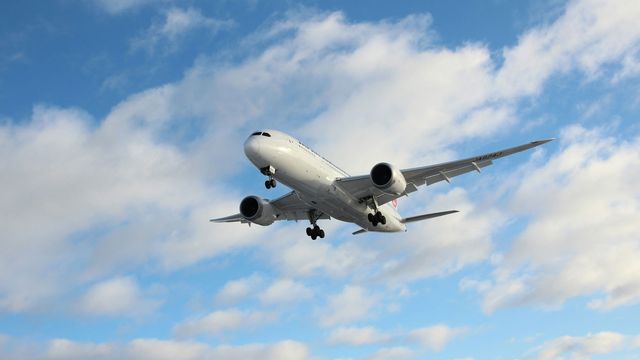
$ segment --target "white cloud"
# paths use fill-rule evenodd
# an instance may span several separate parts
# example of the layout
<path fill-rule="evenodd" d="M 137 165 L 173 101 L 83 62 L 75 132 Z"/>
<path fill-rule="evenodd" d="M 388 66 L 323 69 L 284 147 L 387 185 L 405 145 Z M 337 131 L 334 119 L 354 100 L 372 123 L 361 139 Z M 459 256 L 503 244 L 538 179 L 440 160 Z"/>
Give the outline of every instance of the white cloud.
<path fill-rule="evenodd" d="M 640 281 L 636 275 L 640 270 L 637 260 L 640 256 L 640 192 L 637 185 L 640 181 L 640 137 L 626 141 L 609 137 L 600 130 L 588 130 L 574 126 L 566 129 L 561 138 L 562 150 L 541 166 L 534 164 L 526 169 L 529 176 L 517 189 L 514 200 L 514 210 L 532 215 L 532 219 L 500 261 L 496 263 L 492 281 L 466 282 L 460 285 L 475 286 L 484 297 L 483 307 L 489 312 L 499 308 L 527 304 L 560 305 L 567 299 L 578 296 L 597 296 L 588 303 L 591 308 L 605 310 L 640 302 Z"/>
<path fill-rule="evenodd" d="M 371 310 L 378 302 L 377 297 L 366 289 L 360 286 L 346 285 L 340 293 L 328 297 L 328 301 L 324 308 L 318 310 L 316 315 L 321 325 L 326 326 L 348 323 L 367 318 Z"/>
<path fill-rule="evenodd" d="M 117 277 L 98 283 L 93 286 L 83 295 L 78 304 L 81 311 L 88 314 L 95 315 L 112 315 L 135 314 L 146 313 L 155 311 L 162 302 L 158 300 L 145 298 L 134 279 L 130 277 Z"/>
<path fill-rule="evenodd" d="M 621 350 L 625 348 L 626 336 L 615 332 L 600 332 L 582 337 L 565 336 L 549 341 L 542 345 L 538 353 L 537 359 L 544 360 L 564 358 L 563 355 L 569 355 L 573 359 L 589 359 L 592 355 L 607 354 Z"/>
<path fill-rule="evenodd" d="M 235 170 L 247 166 L 240 147 L 249 127 L 272 127 L 286 129 L 354 173 L 367 172 L 375 162 L 386 159 L 404 167 L 455 158 L 458 143 L 504 133 L 517 121 L 513 101 L 534 93 L 553 75 L 564 72 L 567 56 L 572 66 L 593 74 L 610 65 L 620 65 L 620 56 L 633 60 L 632 52 L 637 46 L 636 6 L 584 1 L 570 3 L 569 9 L 557 21 L 523 36 L 517 46 L 505 50 L 505 64 L 498 67 L 486 45 L 467 43 L 451 50 L 432 41 L 429 15 L 415 15 L 396 21 L 350 23 L 341 13 L 292 16 L 263 30 L 270 35 L 252 37 L 251 54 L 235 65 L 201 57 L 181 80 L 134 94 L 114 107 L 105 119 L 94 119 L 82 110 L 36 107 L 30 120 L 15 126 L 5 121 L 0 128 L 0 186 L 14 190 L 0 194 L 0 230 L 0 310 L 14 312 L 45 308 L 72 288 L 112 275 L 115 268 L 130 268 L 149 263 L 171 270 L 254 243 L 256 238 L 274 230 L 218 224 L 214 235 L 211 224 L 201 221 L 214 215 L 236 212 L 241 193 L 211 186 Z M 287 278 L 321 273 L 339 277 L 367 273 L 375 264 L 377 252 L 351 239 L 337 246 L 305 243 L 290 237 L 277 243 L 293 242 L 293 247 L 266 246 L 273 261 Z M 211 31 L 215 24 L 198 10 L 172 8 L 150 27 L 163 43 L 200 29 Z M 481 237 L 482 247 L 473 253 L 467 246 L 450 246 L 444 266 L 449 273 L 486 258 L 487 237 Z M 400 278 L 413 279 L 441 274 L 429 265 L 408 267 L 385 260 Z M 144 5 L 144 0 L 107 3 L 109 12 L 118 13 Z M 364 152 L 358 151 L 364 142 L 377 144 Z M 520 73 L 531 89 L 512 77 Z M 194 139 L 185 134 L 195 129 L 201 138 Z M 531 65 L 531 60 L 558 62 Z M 616 292 L 629 293 L 625 286 L 618 286 Z M 566 47 L 556 37 L 572 42 Z M 74 235 L 86 241 L 71 242 Z M 610 301 L 592 306 L 607 307 Z M 539 48 L 553 50 L 550 56 Z M 311 119 L 301 127 L 300 119 Z M 437 224 L 422 223 L 427 229 Z"/>
<path fill-rule="evenodd" d="M 285 304 L 307 299 L 313 296 L 313 291 L 305 286 L 304 284 L 290 279 L 279 279 L 275 281 L 259 295 L 261 301 L 266 304 Z"/>
<path fill-rule="evenodd" d="M 57 339 L 50 341 L 44 352 L 36 345 L 27 350 L 14 347 L 5 349 L 0 348 L 0 354 L 4 358 L 83 359 L 89 358 L 96 359 L 121 359 L 126 360 L 161 359 L 191 360 L 200 359 L 232 360 L 251 359 L 280 360 L 302 360 L 312 358 L 306 345 L 297 341 L 287 340 L 264 344 L 226 345 L 211 346 L 204 343 L 189 341 L 164 340 L 149 338 L 136 338 L 124 344 L 106 343 L 90 343 L 78 342 L 65 339 Z"/>
<path fill-rule="evenodd" d="M 433 276 L 444 275 L 458 271 L 465 266 L 489 259 L 492 249 L 491 235 L 504 221 L 504 215 L 486 205 L 482 208 L 475 204 L 470 200 L 466 190 L 459 188 L 454 188 L 448 192 L 437 196 L 430 201 L 428 208 L 421 207 L 415 213 L 423 213 L 456 209 L 461 212 L 429 221 L 409 225 L 408 233 L 403 235 L 402 241 L 385 242 L 380 245 L 386 247 L 380 256 L 386 259 L 383 265 L 380 276 L 386 281 L 395 285 L 405 282 Z"/>
<path fill-rule="evenodd" d="M 255 274 L 248 277 L 229 281 L 219 290 L 215 296 L 215 302 L 219 304 L 231 304 L 236 303 L 253 293 L 256 294 L 258 286 L 262 283 L 262 279 L 257 275 Z"/>
<path fill-rule="evenodd" d="M 110 344 L 80 343 L 64 339 L 56 339 L 50 341 L 48 350 L 47 351 L 47 358 L 54 359 L 103 359 L 112 358 L 116 348 Z"/>
<path fill-rule="evenodd" d="M 140 8 L 154 2 L 154 0 L 92 0 L 96 5 L 104 11 L 112 15 L 120 14 Z"/>
<path fill-rule="evenodd" d="M 422 346 L 433 351 L 441 351 L 455 338 L 465 334 L 468 330 L 465 328 L 454 328 L 442 324 L 416 329 L 410 332 L 410 338 Z"/>
<path fill-rule="evenodd" d="M 587 76 L 594 77 L 599 75 L 604 67 L 608 65 L 620 64 L 621 60 L 635 54 L 640 46 L 640 30 L 636 24 L 637 19 L 640 15 L 640 5 L 622 0 L 611 1 L 601 0 L 569 1 L 564 13 L 551 24 L 538 27 L 530 30 L 520 37 L 517 46 L 503 50 L 504 64 L 499 70 L 496 78 L 499 95 L 530 95 L 537 94 L 546 80 L 556 72 L 566 72 L 576 69 L 582 70 Z"/>
<path fill-rule="evenodd" d="M 348 345 L 357 346 L 383 343 L 388 341 L 392 338 L 389 334 L 382 333 L 375 328 L 370 326 L 368 327 L 341 327 L 334 330 L 330 333 L 327 340 L 330 345 Z"/>
<path fill-rule="evenodd" d="M 404 347 L 391 347 L 389 348 L 383 348 L 377 351 L 365 359 L 372 360 L 379 360 L 406 359 L 414 357 L 414 352 L 410 348 Z"/>
<path fill-rule="evenodd" d="M 262 325 L 272 322 L 276 319 L 276 315 L 272 313 L 255 311 L 243 311 L 233 308 L 231 309 L 216 311 L 210 313 L 203 317 L 187 320 L 175 326 L 174 331 L 179 337 L 187 337 L 196 336 L 204 334 L 216 335 L 223 332 L 256 327 Z"/>
<path fill-rule="evenodd" d="M 143 33 L 131 41 L 131 45 L 133 49 L 143 49 L 152 54 L 158 46 L 163 45 L 166 51 L 172 51 L 176 50 L 180 42 L 189 33 L 197 29 L 202 29 L 208 31 L 210 36 L 214 36 L 218 31 L 231 27 L 234 23 L 229 20 L 221 20 L 209 18 L 203 15 L 200 10 L 193 8 L 182 9 L 182 8 L 173 7 L 164 11 L 164 18 L 162 22 L 155 22 Z"/>

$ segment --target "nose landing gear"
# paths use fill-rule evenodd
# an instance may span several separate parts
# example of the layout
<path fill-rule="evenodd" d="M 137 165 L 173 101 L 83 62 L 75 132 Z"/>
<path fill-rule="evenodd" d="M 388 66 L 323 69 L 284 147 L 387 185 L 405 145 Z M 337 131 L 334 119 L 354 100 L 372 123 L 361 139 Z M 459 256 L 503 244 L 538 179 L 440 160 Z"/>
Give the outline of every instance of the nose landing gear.
<path fill-rule="evenodd" d="M 266 166 L 268 167 L 260 168 L 261 173 L 267 176 L 268 176 L 268 180 L 265 181 L 265 185 L 266 189 L 275 188 L 277 183 L 275 179 L 273 177 L 276 171 L 276 169 L 272 166 Z"/>
<path fill-rule="evenodd" d="M 277 187 L 276 186 L 276 180 L 272 178 L 269 179 L 265 181 L 265 187 L 268 189 Z"/>

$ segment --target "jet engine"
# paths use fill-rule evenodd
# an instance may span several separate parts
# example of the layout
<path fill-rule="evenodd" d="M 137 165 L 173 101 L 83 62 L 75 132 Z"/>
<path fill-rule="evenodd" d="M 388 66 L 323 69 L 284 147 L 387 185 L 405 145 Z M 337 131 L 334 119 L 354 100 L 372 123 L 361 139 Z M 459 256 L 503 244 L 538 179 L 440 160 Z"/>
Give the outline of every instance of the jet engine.
<path fill-rule="evenodd" d="M 276 216 L 274 207 L 270 202 L 257 196 L 247 196 L 240 202 L 240 214 L 247 220 L 253 223 L 265 226 L 270 225 L 276 220 Z"/>
<path fill-rule="evenodd" d="M 376 187 L 386 193 L 398 195 L 402 194 L 406 188 L 406 180 L 398 168 L 388 163 L 379 163 L 373 167 L 370 173 L 371 180 Z"/>

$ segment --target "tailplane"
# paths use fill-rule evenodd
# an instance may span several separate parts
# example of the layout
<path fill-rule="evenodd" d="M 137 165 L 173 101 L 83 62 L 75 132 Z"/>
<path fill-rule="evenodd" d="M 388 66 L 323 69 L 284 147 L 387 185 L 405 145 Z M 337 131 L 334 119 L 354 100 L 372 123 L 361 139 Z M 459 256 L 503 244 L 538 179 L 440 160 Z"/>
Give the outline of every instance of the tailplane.
<path fill-rule="evenodd" d="M 440 212 L 434 213 L 432 213 L 420 215 L 409 217 L 402 219 L 401 220 L 402 223 L 407 223 L 420 221 L 446 215 L 459 212 L 458 210 L 451 210 L 447 211 Z"/>

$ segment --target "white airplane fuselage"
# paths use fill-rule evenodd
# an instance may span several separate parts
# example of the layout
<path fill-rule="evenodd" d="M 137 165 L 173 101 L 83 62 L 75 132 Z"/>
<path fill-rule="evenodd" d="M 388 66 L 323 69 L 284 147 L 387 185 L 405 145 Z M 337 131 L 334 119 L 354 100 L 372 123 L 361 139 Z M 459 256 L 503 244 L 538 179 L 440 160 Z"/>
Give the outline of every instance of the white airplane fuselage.
<path fill-rule="evenodd" d="M 340 187 L 335 185 L 335 179 L 347 177 L 346 173 L 296 139 L 284 133 L 273 130 L 264 130 L 271 136 L 255 135 L 249 136 L 244 145 L 244 152 L 248 159 L 260 170 L 270 166 L 275 170 L 272 175 L 274 179 L 294 190 L 298 197 L 310 207 L 341 221 L 354 223 L 369 231 L 390 232 L 406 231 L 406 227 L 396 209 L 389 203 L 379 206 L 378 210 L 386 217 L 386 224 L 378 224 L 374 227 L 367 217 L 373 210 L 368 204 L 343 191 Z"/>

